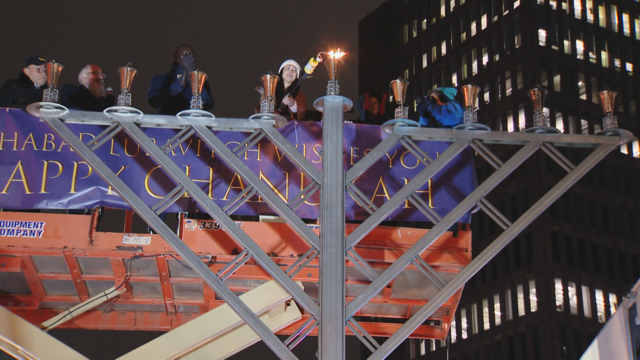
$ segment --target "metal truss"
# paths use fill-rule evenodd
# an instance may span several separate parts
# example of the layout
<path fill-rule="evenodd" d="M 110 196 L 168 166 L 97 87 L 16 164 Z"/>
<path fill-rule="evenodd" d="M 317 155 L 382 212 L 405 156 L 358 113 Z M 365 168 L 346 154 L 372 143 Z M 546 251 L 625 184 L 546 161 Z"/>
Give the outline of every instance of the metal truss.
<path fill-rule="evenodd" d="M 595 165 L 620 144 L 620 138 L 611 136 L 553 135 L 393 127 L 383 141 L 345 173 L 343 169 L 343 98 L 336 96 L 324 97 L 323 152 L 323 171 L 319 171 L 278 132 L 273 120 L 219 119 L 194 119 L 151 115 L 123 116 L 41 109 L 39 116 L 58 134 L 202 277 L 264 342 L 282 359 L 296 359 L 290 349 L 318 326 L 320 359 L 345 359 L 345 332 L 347 328 L 372 351 L 371 359 L 384 359 L 422 324 L 492 258 Z M 284 344 L 272 332 L 223 282 L 248 259 L 253 259 L 304 309 L 309 318 Z M 216 274 L 158 218 L 159 214 L 186 192 L 245 249 L 228 266 Z M 408 267 L 415 267 L 439 289 L 436 295 L 381 345 L 354 318 L 364 306 Z M 419 256 L 460 219 L 477 205 L 505 231 L 453 279 L 446 281 Z M 93 151 L 123 130 L 179 185 L 154 206 L 149 207 L 111 171 Z M 256 192 L 308 244 L 309 249 L 299 260 L 287 268 L 279 267 L 229 216 Z M 377 272 L 353 249 L 359 242 L 405 201 L 411 202 L 435 226 L 383 272 Z M 485 199 L 491 191 L 540 149 L 569 173 L 519 218 L 511 221 Z M 250 185 L 223 209 L 216 204 L 166 155 L 191 136 L 197 136 L 215 151 L 218 156 Z M 418 190 L 466 149 L 471 149 L 495 168 L 495 172 L 446 215 L 439 213 L 420 198 Z M 312 182 L 305 191 L 285 203 L 238 158 L 246 149 L 264 138 L 270 139 Z M 424 169 L 380 207 L 368 200 L 356 186 L 356 180 L 398 142 L 423 164 Z M 317 256 L 320 260 L 320 293 L 318 306 L 291 278 Z M 316 236 L 294 212 L 306 195 L 321 190 L 320 221 L 320 237 Z M 347 304 L 345 300 L 345 260 L 351 261 L 371 282 Z M 344 200 L 347 193 L 371 215 L 351 233 L 345 237 Z M 85 144 L 67 127 L 66 123 L 82 123 L 107 126 L 105 131 Z M 142 131 L 141 127 L 168 127 L 176 129 L 176 135 L 166 143 L 158 146 Z M 590 147 L 594 151 L 578 165 L 572 164 L 556 147 Z M 212 131 L 239 131 L 249 133 L 245 141 L 233 149 L 228 148 Z M 446 141 L 452 144 L 435 159 L 429 158 L 417 144 L 423 141 Z M 513 145 L 521 148 L 505 163 L 487 147 L 492 144 Z"/>

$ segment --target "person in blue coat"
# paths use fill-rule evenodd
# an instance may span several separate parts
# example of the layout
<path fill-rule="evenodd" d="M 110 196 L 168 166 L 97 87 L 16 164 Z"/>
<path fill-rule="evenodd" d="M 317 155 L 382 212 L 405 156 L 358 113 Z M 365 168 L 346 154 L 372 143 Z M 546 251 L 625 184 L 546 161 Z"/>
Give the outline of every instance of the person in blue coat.
<path fill-rule="evenodd" d="M 423 102 L 416 108 L 420 114 L 420 119 L 419 124 L 423 127 L 436 127 L 435 121 L 441 125 L 437 127 L 449 128 L 453 128 L 457 125 L 463 123 L 463 119 L 464 111 L 459 103 L 454 99 L 457 93 L 456 88 L 442 87 L 432 91 L 425 97 Z"/>
<path fill-rule="evenodd" d="M 174 62 L 170 71 L 168 74 L 153 75 L 148 91 L 148 102 L 151 107 L 158 110 L 158 114 L 169 115 L 174 115 L 181 111 L 189 109 L 192 96 L 192 92 L 189 77 L 189 73 L 197 69 L 197 64 L 194 53 L 191 47 L 187 45 L 183 45 L 178 47 L 174 55 Z M 209 111 L 214 105 L 214 101 L 212 97 L 209 82 L 205 81 L 201 94 L 203 105 L 203 110 Z"/>

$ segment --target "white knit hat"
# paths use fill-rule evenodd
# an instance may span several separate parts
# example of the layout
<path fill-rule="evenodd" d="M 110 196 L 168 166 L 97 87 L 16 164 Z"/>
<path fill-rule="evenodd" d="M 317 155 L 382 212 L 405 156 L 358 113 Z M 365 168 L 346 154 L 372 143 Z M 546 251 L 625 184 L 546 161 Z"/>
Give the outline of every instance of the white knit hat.
<path fill-rule="evenodd" d="M 279 74 L 285 66 L 288 65 L 292 65 L 296 67 L 298 71 L 297 74 L 296 78 L 298 78 L 300 74 L 301 70 L 301 67 L 295 60 L 291 59 L 287 59 L 289 60 L 285 60 L 281 65 L 278 71 Z"/>

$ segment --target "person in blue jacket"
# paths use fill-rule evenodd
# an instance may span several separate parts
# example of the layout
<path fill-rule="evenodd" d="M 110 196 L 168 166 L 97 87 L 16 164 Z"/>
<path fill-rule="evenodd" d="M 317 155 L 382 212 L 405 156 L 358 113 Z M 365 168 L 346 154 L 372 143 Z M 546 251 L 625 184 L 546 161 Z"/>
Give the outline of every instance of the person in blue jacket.
<path fill-rule="evenodd" d="M 189 109 L 192 96 L 192 92 L 189 77 L 190 72 L 197 70 L 197 64 L 194 53 L 191 47 L 187 45 L 181 45 L 176 50 L 171 70 L 168 74 L 153 75 L 148 91 L 148 102 L 151 107 L 158 110 L 158 114 L 169 115 L 174 115 L 181 111 Z M 214 101 L 212 97 L 209 83 L 207 80 L 204 84 L 201 95 L 203 104 L 203 110 L 209 111 L 214 105 Z"/>
<path fill-rule="evenodd" d="M 432 91 L 425 97 L 423 102 L 418 105 L 417 109 L 420 114 L 420 119 L 419 124 L 423 127 L 436 127 L 435 121 L 441 125 L 437 127 L 452 128 L 459 124 L 463 123 L 463 119 L 464 111 L 459 103 L 454 99 L 457 93 L 456 88 L 442 87 Z"/>

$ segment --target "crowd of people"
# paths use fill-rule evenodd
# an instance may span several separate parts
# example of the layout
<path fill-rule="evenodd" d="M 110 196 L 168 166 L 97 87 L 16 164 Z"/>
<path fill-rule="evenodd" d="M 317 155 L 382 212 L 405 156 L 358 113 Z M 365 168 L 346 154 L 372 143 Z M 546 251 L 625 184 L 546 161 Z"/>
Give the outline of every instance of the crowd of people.
<path fill-rule="evenodd" d="M 168 73 L 153 76 L 149 86 L 147 100 L 150 106 L 163 115 L 173 115 L 190 108 L 192 94 L 189 73 L 197 69 L 196 57 L 192 48 L 186 44 L 178 47 L 173 55 L 174 61 Z M 60 103 L 70 109 L 89 111 L 101 111 L 116 104 L 116 99 L 111 88 L 105 86 L 104 81 L 106 76 L 98 64 L 88 64 L 78 73 L 78 85 L 68 84 L 61 88 Z M 42 101 L 44 92 L 47 87 L 47 71 L 45 66 L 47 62 L 43 57 L 32 56 L 27 58 L 17 78 L 5 81 L 0 90 L 0 107 L 19 108 L 25 109 L 29 104 Z M 307 110 L 305 93 L 301 91 L 300 82 L 301 66 L 294 59 L 284 60 L 279 69 L 274 102 L 274 111 L 289 120 L 320 120 Z M 423 98 L 418 99 L 419 124 L 424 127 L 437 127 L 452 128 L 463 122 L 463 109 L 455 98 L 457 92 L 456 88 L 443 87 L 431 91 Z M 381 125 L 392 118 L 386 94 L 374 91 L 370 91 L 363 94 L 356 103 L 357 118 L 356 123 Z M 201 94 L 203 110 L 210 111 L 214 104 L 209 83 L 205 81 Z M 263 101 L 265 96 L 264 89 L 257 87 Z"/>

